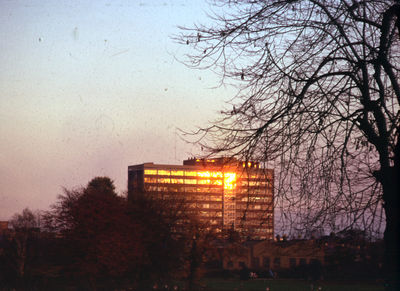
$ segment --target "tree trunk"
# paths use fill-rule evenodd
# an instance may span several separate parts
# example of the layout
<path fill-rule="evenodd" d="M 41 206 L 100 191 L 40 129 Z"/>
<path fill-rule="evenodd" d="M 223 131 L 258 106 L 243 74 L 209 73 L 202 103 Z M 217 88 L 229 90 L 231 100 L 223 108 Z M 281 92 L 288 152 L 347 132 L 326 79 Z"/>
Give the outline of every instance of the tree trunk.
<path fill-rule="evenodd" d="M 189 291 L 193 291 L 195 286 L 196 273 L 197 271 L 198 266 L 198 262 L 197 255 L 198 257 L 197 250 L 197 244 L 196 239 L 193 239 L 192 245 L 190 253 L 189 261 L 189 265 L 188 284 L 188 289 Z"/>
<path fill-rule="evenodd" d="M 400 203 L 399 194 L 400 186 L 399 188 L 400 180 L 399 172 L 395 167 L 391 167 L 385 171 L 381 171 L 380 181 L 383 188 L 383 195 L 384 207 L 386 218 L 386 226 L 384 234 L 384 244 L 385 248 L 384 255 L 385 290 L 400 290 Z"/>

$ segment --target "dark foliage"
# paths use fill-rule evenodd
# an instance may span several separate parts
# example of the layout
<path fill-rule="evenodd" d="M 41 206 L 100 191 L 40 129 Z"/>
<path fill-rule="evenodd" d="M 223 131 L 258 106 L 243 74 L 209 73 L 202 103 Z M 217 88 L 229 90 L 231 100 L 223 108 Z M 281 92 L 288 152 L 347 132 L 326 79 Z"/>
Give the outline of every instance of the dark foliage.
<path fill-rule="evenodd" d="M 157 281 L 173 277 L 181 266 L 182 240 L 174 236 L 173 229 L 177 216 L 165 205 L 142 197 L 133 203 L 128 203 L 126 199 L 117 195 L 112 181 L 106 177 L 96 177 L 84 188 L 76 190 L 65 190 L 51 210 L 43 215 L 44 225 L 42 229 L 36 227 L 35 216 L 27 209 L 20 215 L 16 215 L 11 224 L 14 228 L 0 237 L 0 287 L 22 290 L 107 290 L 118 288 L 136 287 L 143 290 Z"/>
<path fill-rule="evenodd" d="M 221 83 L 232 82 L 238 89 L 238 94 L 221 114 L 220 120 L 194 133 L 195 141 L 210 153 L 239 156 L 245 160 L 256 160 L 276 168 L 276 203 L 281 209 L 283 227 L 307 234 L 321 227 L 334 232 L 345 228 L 361 227 L 372 232 L 381 230 L 384 223 L 385 259 L 388 291 L 400 289 L 400 179 L 400 145 L 399 141 L 400 109 L 400 2 L 396 0 L 309 0 L 233 1 L 214 1 L 218 6 L 217 12 L 211 16 L 213 23 L 183 29 L 177 41 L 193 47 L 186 63 L 194 68 L 210 68 L 221 74 Z"/>

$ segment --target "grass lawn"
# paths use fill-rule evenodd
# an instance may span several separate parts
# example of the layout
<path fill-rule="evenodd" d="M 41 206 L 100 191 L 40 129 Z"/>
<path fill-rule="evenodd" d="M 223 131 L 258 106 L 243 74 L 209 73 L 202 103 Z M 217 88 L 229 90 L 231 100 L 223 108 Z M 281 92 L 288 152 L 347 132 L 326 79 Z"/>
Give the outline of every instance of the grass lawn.
<path fill-rule="evenodd" d="M 311 289 L 311 282 L 300 280 L 280 279 L 276 280 L 265 279 L 267 280 L 260 279 L 244 281 L 241 281 L 237 279 L 205 279 L 201 282 L 205 289 L 202 290 L 211 291 L 265 291 L 268 286 L 270 291 L 305 291 L 318 290 L 320 286 L 322 291 L 384 291 L 382 284 L 363 282 L 354 283 L 336 282 L 324 282 L 324 281 L 314 284 L 314 289 Z"/>

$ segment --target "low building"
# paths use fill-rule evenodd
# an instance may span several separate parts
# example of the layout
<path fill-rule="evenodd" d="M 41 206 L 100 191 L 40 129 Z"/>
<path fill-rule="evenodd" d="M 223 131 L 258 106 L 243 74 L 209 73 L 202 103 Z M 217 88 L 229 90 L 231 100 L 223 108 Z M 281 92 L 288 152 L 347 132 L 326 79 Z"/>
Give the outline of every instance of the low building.
<path fill-rule="evenodd" d="M 382 278 L 383 246 L 383 242 L 379 240 L 375 241 L 370 241 L 363 237 L 357 237 L 357 233 L 353 231 L 349 231 L 336 235 L 325 236 L 315 239 L 299 239 L 287 240 L 248 242 L 243 243 L 240 249 L 236 247 L 236 251 L 229 251 L 229 246 L 224 246 L 228 251 L 224 252 L 222 263 L 224 270 L 236 271 L 248 269 L 264 276 L 278 275 L 284 277 L 292 277 L 312 279 L 318 279 L 322 277 L 333 280 L 340 279 L 352 280 L 377 279 Z"/>
<path fill-rule="evenodd" d="M 7 221 L 0 221 L 0 234 L 5 233 L 7 230 L 8 232 L 8 228 L 9 222 Z"/>
<path fill-rule="evenodd" d="M 324 264 L 325 251 L 323 246 L 314 240 L 293 240 L 289 241 L 273 241 L 247 242 L 243 247 L 243 252 L 239 255 L 226 256 L 224 259 L 223 264 L 224 269 L 231 270 L 239 270 L 245 267 L 246 268 L 257 270 L 277 270 L 294 268 L 300 266 L 304 266 L 312 264 Z"/>

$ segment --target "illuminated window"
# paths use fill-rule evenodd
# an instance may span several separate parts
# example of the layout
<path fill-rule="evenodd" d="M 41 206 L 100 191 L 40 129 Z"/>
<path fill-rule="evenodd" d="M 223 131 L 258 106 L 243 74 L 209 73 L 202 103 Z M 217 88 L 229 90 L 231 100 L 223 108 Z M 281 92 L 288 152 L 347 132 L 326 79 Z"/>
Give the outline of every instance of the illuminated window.
<path fill-rule="evenodd" d="M 198 180 L 198 184 L 203 185 L 212 183 L 211 182 L 211 180 L 207 179 L 201 179 L 203 180 Z"/>
<path fill-rule="evenodd" d="M 177 179 L 171 178 L 171 183 L 174 184 L 183 184 L 183 179 Z"/>
<path fill-rule="evenodd" d="M 255 188 L 257 189 L 253 189 L 250 191 L 254 194 L 264 194 L 266 193 L 266 189 L 264 188 Z"/>
<path fill-rule="evenodd" d="M 185 176 L 195 176 L 193 177 L 197 176 L 197 172 L 195 171 L 186 171 L 184 172 Z"/>
<path fill-rule="evenodd" d="M 145 175 L 157 175 L 157 170 L 146 169 L 144 172 Z"/>
<path fill-rule="evenodd" d="M 158 183 L 170 183 L 170 179 L 168 178 L 158 178 Z"/>
<path fill-rule="evenodd" d="M 224 176 L 224 188 L 229 190 L 232 189 L 236 188 L 236 173 L 225 173 Z"/>
<path fill-rule="evenodd" d="M 222 204 L 210 204 L 210 208 L 217 209 L 221 209 L 222 208 Z"/>
<path fill-rule="evenodd" d="M 172 170 L 171 173 L 171 175 L 178 176 L 183 176 L 183 171 L 182 170 L 178 170 L 176 171 Z"/>
<path fill-rule="evenodd" d="M 168 170 L 158 170 L 158 175 L 168 175 L 169 176 L 170 175 L 170 171 Z"/>
<path fill-rule="evenodd" d="M 195 179 L 185 179 L 185 184 L 197 184 L 197 180 Z"/>
<path fill-rule="evenodd" d="M 223 177 L 223 173 L 219 171 L 203 171 L 201 172 L 197 172 L 197 176 L 200 177 L 208 178 L 212 177 L 213 178 L 221 178 Z"/>
<path fill-rule="evenodd" d="M 222 180 L 215 180 L 211 183 L 214 185 L 222 186 Z"/>
<path fill-rule="evenodd" d="M 222 178 L 223 177 L 223 173 L 218 171 L 219 172 L 212 172 L 211 175 L 212 177 L 217 178 Z"/>
<path fill-rule="evenodd" d="M 210 172 L 206 171 L 204 172 L 197 172 L 197 175 L 200 177 L 210 177 L 211 176 Z"/>
<path fill-rule="evenodd" d="M 250 181 L 249 184 L 251 186 L 255 186 L 260 185 L 260 181 Z"/>
<path fill-rule="evenodd" d="M 222 201 L 222 197 L 220 196 L 210 196 L 210 199 L 213 201 Z"/>

